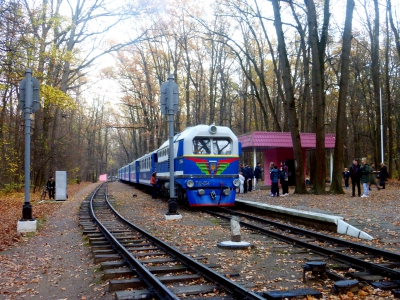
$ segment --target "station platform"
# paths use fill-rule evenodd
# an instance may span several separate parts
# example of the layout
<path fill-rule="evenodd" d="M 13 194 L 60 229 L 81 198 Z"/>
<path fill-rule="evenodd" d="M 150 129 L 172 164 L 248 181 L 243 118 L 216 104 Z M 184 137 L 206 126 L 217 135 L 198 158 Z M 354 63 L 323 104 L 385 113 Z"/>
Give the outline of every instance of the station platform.
<path fill-rule="evenodd" d="M 283 206 L 270 205 L 256 202 L 241 200 L 237 200 L 235 205 L 238 209 L 244 206 L 244 205 L 253 207 L 256 212 L 264 211 L 264 214 L 271 215 L 275 217 L 291 220 L 297 223 L 303 224 L 328 230 L 336 230 L 337 233 L 341 234 L 348 235 L 362 239 L 373 240 L 373 237 L 364 231 L 354 226 L 349 224 L 343 220 L 343 217 L 310 211 L 301 210 L 283 207 Z"/>
<path fill-rule="evenodd" d="M 375 242 L 384 243 L 395 245 L 400 245 L 400 213 L 399 200 L 400 182 L 396 181 L 390 181 L 385 188 L 378 191 L 376 187 L 371 187 L 370 198 L 353 197 L 351 187 L 344 190 L 346 194 L 338 195 L 318 195 L 310 194 L 302 195 L 294 194 L 294 187 L 289 188 L 289 195 L 286 196 L 274 197 L 269 196 L 270 191 L 270 187 L 263 186 L 260 190 L 254 190 L 245 194 L 238 194 L 235 207 L 240 209 L 241 205 L 253 206 L 257 212 L 263 211 L 267 214 L 274 217 L 286 219 L 293 223 L 297 223 L 337 232 L 337 233 L 365 240 L 374 240 Z"/>

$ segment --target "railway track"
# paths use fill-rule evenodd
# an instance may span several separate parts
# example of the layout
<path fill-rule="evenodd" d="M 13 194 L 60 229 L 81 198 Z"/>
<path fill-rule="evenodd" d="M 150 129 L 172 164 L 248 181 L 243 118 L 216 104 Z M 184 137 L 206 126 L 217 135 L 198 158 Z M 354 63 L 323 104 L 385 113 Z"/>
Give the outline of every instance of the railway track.
<path fill-rule="evenodd" d="M 121 300 L 130 299 L 180 299 L 179 297 L 190 299 L 202 298 L 225 299 L 266 299 L 260 295 L 248 290 L 193 259 L 186 254 L 172 247 L 123 218 L 111 205 L 112 200 L 108 199 L 107 184 L 102 184 L 91 195 L 86 198 L 81 207 L 80 214 L 80 223 L 91 245 L 95 261 L 101 264 L 104 274 L 104 279 L 109 280 L 109 292 L 115 292 L 115 299 Z"/>
<path fill-rule="evenodd" d="M 328 262 L 322 269 L 322 261 L 303 265 L 304 275 L 308 271 L 318 270 L 314 274 L 322 273 L 332 280 L 340 282 L 345 285 L 351 281 L 355 286 L 357 282 L 366 283 L 377 289 L 386 290 L 391 290 L 396 297 L 400 295 L 400 255 L 395 253 L 329 236 L 327 235 L 272 221 L 242 212 L 229 209 L 220 209 L 216 210 L 202 210 L 216 217 L 229 220 L 233 216 L 239 216 L 241 219 L 240 223 L 242 227 L 255 231 L 259 233 L 298 247 L 310 250 L 314 253 L 325 258 L 324 261 L 336 261 L 330 266 Z M 350 268 L 353 272 L 347 272 Z"/>

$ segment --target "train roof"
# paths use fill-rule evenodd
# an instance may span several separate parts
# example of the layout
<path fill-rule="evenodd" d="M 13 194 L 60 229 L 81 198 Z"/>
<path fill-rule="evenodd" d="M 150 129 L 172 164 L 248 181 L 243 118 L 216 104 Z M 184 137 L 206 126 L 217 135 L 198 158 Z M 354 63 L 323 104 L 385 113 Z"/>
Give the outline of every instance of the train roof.
<path fill-rule="evenodd" d="M 229 137 L 232 141 L 236 141 L 237 139 L 236 135 L 232 131 L 229 127 L 224 126 L 206 125 L 199 125 L 192 127 L 187 127 L 183 132 L 179 133 L 174 136 L 174 141 L 182 140 L 187 138 L 202 137 Z M 168 140 L 161 145 L 160 149 L 169 146 L 169 140 Z"/>
<path fill-rule="evenodd" d="M 186 128 L 175 140 L 179 140 L 187 138 L 192 138 L 197 136 L 212 137 L 229 137 L 233 140 L 237 140 L 236 136 L 229 127 L 224 126 L 208 125 L 196 125 L 198 126 L 190 127 Z"/>

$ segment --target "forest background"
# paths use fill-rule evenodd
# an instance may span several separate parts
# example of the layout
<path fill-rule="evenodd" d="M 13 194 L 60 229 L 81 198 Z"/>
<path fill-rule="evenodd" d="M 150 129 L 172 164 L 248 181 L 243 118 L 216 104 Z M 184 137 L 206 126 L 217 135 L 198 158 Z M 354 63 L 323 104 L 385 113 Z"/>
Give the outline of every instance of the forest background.
<path fill-rule="evenodd" d="M 70 180 L 95 181 L 102 173 L 115 174 L 120 167 L 156 148 L 169 138 L 166 121 L 160 110 L 160 87 L 170 74 L 174 75 L 180 91 L 180 109 L 175 118 L 175 132 L 199 124 L 212 124 L 228 126 L 238 135 L 254 131 L 290 131 L 294 147 L 294 156 L 301 167 L 306 162 L 317 194 L 325 193 L 327 172 L 324 133 L 335 133 L 334 176 L 330 188 L 332 192 L 342 193 L 342 171 L 356 158 L 364 156 L 378 165 L 383 156 L 392 178 L 400 178 L 400 91 L 399 87 L 400 55 L 400 3 L 392 0 L 227 0 L 205 1 L 133 0 L 123 1 L 101 0 L 0 0 L 0 157 L 0 191 L 20 190 L 24 181 L 24 137 L 23 114 L 19 105 L 19 84 L 29 66 L 41 85 L 41 109 L 32 115 L 31 171 L 32 187 L 38 188 L 57 170 L 66 170 Z M 317 139 L 316 150 L 307 152 L 307 162 L 302 161 L 299 132 L 315 132 Z M 300 179 L 295 192 L 306 192 L 300 166 L 295 173 Z M 246 162 L 252 162 L 251 152 L 240 158 Z M 381 137 L 384 146 L 381 154 Z"/>

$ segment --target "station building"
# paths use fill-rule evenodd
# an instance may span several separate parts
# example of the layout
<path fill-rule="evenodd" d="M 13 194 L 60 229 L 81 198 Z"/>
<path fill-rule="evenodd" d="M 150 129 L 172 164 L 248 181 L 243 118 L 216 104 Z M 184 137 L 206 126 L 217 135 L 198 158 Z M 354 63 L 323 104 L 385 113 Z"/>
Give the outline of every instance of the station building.
<path fill-rule="evenodd" d="M 293 145 L 290 132 L 272 132 L 256 131 L 251 133 L 245 134 L 238 137 L 239 141 L 242 145 L 242 152 L 253 152 L 253 170 L 255 167 L 257 162 L 256 157 L 257 152 L 262 152 L 264 164 L 262 167 L 264 170 L 264 184 L 270 186 L 271 182 L 269 175 L 269 166 L 270 162 L 274 162 L 279 168 L 282 161 L 286 161 L 290 173 L 289 180 L 289 185 L 295 185 L 295 180 L 294 171 L 296 162 L 294 158 Z M 306 151 L 312 150 L 316 148 L 316 133 L 300 133 L 303 161 L 306 162 L 306 156 Z M 333 150 L 335 146 L 335 134 L 325 134 L 325 148 L 329 151 L 330 163 L 330 180 L 332 180 L 333 164 Z M 306 174 L 306 163 L 303 166 L 305 176 Z"/>

